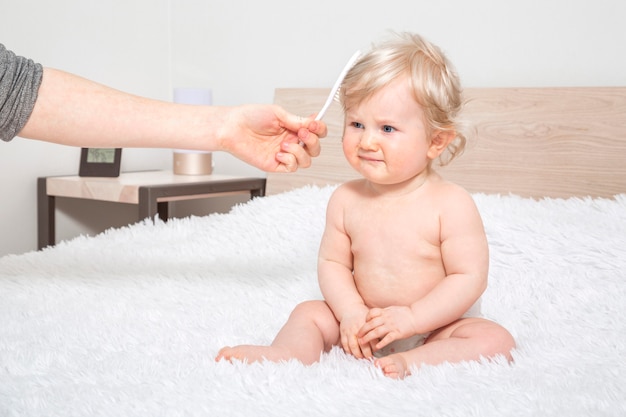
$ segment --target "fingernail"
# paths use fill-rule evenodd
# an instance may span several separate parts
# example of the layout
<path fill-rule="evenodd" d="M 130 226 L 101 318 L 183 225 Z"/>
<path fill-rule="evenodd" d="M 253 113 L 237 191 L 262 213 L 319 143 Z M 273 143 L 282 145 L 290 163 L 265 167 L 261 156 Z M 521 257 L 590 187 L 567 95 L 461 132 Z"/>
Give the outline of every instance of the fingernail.
<path fill-rule="evenodd" d="M 306 139 L 308 137 L 309 133 L 309 129 L 304 128 L 300 128 L 298 132 L 298 137 L 302 139 Z"/>

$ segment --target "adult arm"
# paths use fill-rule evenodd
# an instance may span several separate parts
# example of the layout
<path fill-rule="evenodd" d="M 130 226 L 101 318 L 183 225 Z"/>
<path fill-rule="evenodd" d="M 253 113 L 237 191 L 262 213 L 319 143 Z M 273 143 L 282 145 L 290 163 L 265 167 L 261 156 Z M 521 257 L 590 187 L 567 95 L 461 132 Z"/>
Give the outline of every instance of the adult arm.
<path fill-rule="evenodd" d="M 252 105 L 229 107 L 185 105 L 150 99 L 125 93 L 63 71 L 48 68 L 44 68 L 42 81 L 34 108 L 28 121 L 19 133 L 22 137 L 75 146 L 92 147 L 143 147 L 192 149 L 212 151 L 220 150 L 229 152 L 248 163 L 267 171 L 292 171 L 300 167 L 309 167 L 312 157 L 320 153 L 319 137 L 326 136 L 326 127 L 324 123 L 292 115 L 279 106 L 265 105 Z"/>
<path fill-rule="evenodd" d="M 34 107 L 43 72 L 43 67 L 31 60 L 23 57 L 17 56 L 0 44 L 0 140 L 9 141 L 21 130 L 26 123 Z"/>

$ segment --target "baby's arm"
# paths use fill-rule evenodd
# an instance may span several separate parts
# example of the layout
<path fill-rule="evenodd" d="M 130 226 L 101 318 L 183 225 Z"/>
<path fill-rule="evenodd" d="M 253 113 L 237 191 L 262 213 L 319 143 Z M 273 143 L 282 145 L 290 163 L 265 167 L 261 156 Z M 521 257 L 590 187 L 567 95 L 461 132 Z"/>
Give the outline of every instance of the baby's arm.
<path fill-rule="evenodd" d="M 352 273 L 352 264 L 351 241 L 344 228 L 343 219 L 347 193 L 343 185 L 338 188 L 332 195 L 328 205 L 326 219 L 326 226 L 322 237 L 318 261 L 318 278 L 321 291 L 326 301 L 340 324 L 340 332 L 341 344 L 344 350 L 358 358 L 371 357 L 372 353 L 369 345 L 361 347 L 358 342 L 356 335 L 365 322 L 368 309 L 356 288 Z"/>
<path fill-rule="evenodd" d="M 383 309 L 373 309 L 368 313 L 367 322 L 359 332 L 360 343 L 368 343 L 381 338 L 375 349 L 380 349 L 395 340 L 429 332 L 444 326 L 460 318 L 480 296 L 486 288 L 488 271 L 488 245 L 479 213 L 470 195 L 459 187 L 453 186 L 442 199 L 440 219 L 441 253 L 443 265 L 447 274 L 427 295 L 408 306 L 394 306 Z"/>

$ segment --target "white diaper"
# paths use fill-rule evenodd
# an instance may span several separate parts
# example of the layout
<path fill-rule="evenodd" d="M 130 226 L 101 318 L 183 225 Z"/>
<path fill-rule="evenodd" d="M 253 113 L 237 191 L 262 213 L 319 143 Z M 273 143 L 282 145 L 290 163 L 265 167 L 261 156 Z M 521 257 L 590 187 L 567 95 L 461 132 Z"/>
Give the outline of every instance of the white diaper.
<path fill-rule="evenodd" d="M 380 349 L 374 353 L 374 357 L 380 358 L 394 353 L 403 352 L 416 348 L 423 345 L 432 332 L 427 332 L 429 333 L 415 335 L 408 338 L 397 340 Z M 481 299 L 479 298 L 466 312 L 461 318 L 468 318 L 481 317 Z"/>
<path fill-rule="evenodd" d="M 425 341 L 431 332 L 423 334 L 418 334 L 408 338 L 402 339 L 397 340 L 378 350 L 373 353 L 374 357 L 379 358 L 390 355 L 394 353 L 403 352 L 410 350 L 423 345 Z"/>

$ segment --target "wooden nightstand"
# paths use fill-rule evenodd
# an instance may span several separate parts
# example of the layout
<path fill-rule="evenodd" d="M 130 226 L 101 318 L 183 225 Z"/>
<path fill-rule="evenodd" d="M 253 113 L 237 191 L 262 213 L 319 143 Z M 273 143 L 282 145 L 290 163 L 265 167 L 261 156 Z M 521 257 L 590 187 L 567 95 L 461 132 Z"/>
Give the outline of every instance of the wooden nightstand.
<path fill-rule="evenodd" d="M 206 198 L 238 193 L 249 193 L 251 198 L 265 195 L 266 178 L 256 177 L 244 177 L 220 175 L 175 175 L 170 171 L 146 171 L 142 172 L 123 173 L 115 178 L 70 176 L 38 178 L 38 250 L 55 243 L 55 198 L 64 197 L 125 203 L 138 205 L 138 219 L 151 218 L 158 214 L 165 222 L 168 218 L 168 202 L 173 201 Z"/>

